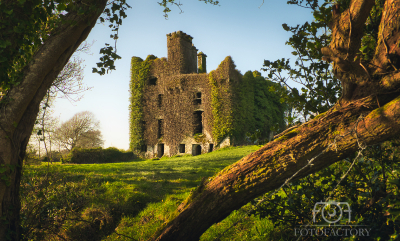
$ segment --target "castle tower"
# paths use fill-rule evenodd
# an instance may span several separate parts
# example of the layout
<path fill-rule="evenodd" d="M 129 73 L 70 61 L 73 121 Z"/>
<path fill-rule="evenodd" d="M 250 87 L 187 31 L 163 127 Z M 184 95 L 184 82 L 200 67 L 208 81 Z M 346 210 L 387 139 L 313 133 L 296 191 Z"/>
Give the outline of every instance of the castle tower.
<path fill-rule="evenodd" d="M 173 74 L 184 74 L 197 73 L 197 49 L 193 46 L 192 41 L 192 37 L 181 31 L 178 31 L 168 34 L 167 35 L 168 60 L 170 65 L 170 69 Z"/>
<path fill-rule="evenodd" d="M 206 59 L 207 55 L 202 52 L 200 52 L 197 54 L 198 60 L 198 73 L 207 73 L 206 68 Z"/>

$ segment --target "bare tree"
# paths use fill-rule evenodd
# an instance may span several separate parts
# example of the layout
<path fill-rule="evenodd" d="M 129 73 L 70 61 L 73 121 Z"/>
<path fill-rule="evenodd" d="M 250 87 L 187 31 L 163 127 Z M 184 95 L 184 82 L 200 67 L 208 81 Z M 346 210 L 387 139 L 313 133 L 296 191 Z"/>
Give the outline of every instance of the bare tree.
<path fill-rule="evenodd" d="M 62 124 L 54 133 L 55 139 L 66 149 L 70 151 L 75 147 L 91 148 L 96 147 L 101 147 L 104 141 L 102 139 L 101 133 L 99 129 L 99 121 L 97 121 L 93 113 L 88 111 L 84 111 L 76 114 L 70 119 Z"/>
<path fill-rule="evenodd" d="M 39 112 L 32 133 L 29 143 L 37 147 L 38 153 L 40 158 L 42 147 L 45 150 L 47 157 L 52 158 L 51 154 L 52 152 L 52 146 L 56 141 L 53 137 L 54 132 L 59 126 L 58 120 L 50 115 L 54 112 L 51 108 L 56 97 L 67 99 L 74 102 L 79 101 L 83 96 L 84 92 L 92 88 L 83 84 L 83 69 L 84 67 L 83 62 L 85 61 L 75 54 L 78 53 L 88 53 L 89 50 L 92 44 L 88 44 L 85 40 L 76 51 L 71 59 L 67 63 L 57 77 L 50 88 L 49 88 L 40 105 Z"/>
<path fill-rule="evenodd" d="M 48 91 L 48 95 L 52 98 L 56 97 L 65 98 L 71 101 L 79 101 L 82 97 L 84 92 L 92 88 L 87 86 L 83 84 L 83 70 L 84 66 L 83 64 L 84 60 L 75 53 L 87 53 L 92 45 L 87 43 L 88 42 L 83 42 L 77 50 L 58 75 L 51 87 Z"/>
<path fill-rule="evenodd" d="M 51 109 L 44 108 L 40 111 L 38 116 L 29 141 L 29 144 L 35 147 L 38 152 L 39 157 L 41 157 L 41 153 L 44 153 L 50 158 L 52 158 L 47 154 L 51 153 L 52 149 L 56 143 L 55 144 L 54 134 L 55 130 L 59 127 L 59 120 L 51 115 Z M 44 152 L 43 151 L 44 148 Z"/>
<path fill-rule="evenodd" d="M 78 140 L 76 145 L 77 147 L 86 148 L 102 147 L 104 143 L 104 140 L 102 140 L 102 136 L 100 130 L 94 130 L 92 131 L 87 131 L 87 132 L 82 134 L 81 138 Z"/>

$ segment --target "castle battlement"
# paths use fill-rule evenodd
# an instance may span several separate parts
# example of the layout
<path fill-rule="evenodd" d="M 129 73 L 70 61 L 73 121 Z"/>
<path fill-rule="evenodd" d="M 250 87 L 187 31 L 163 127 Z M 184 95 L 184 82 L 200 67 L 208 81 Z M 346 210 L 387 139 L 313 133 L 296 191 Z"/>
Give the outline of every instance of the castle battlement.
<path fill-rule="evenodd" d="M 196 47 L 192 43 L 193 38 L 189 35 L 181 31 L 178 31 L 168 34 L 167 35 L 168 60 L 169 61 L 171 74 L 184 74 L 197 73 L 197 51 Z"/>
<path fill-rule="evenodd" d="M 172 33 L 167 34 L 168 39 L 169 38 L 173 38 L 178 37 L 186 40 L 190 42 L 191 43 L 192 43 L 193 37 L 181 31 L 177 31 Z"/>

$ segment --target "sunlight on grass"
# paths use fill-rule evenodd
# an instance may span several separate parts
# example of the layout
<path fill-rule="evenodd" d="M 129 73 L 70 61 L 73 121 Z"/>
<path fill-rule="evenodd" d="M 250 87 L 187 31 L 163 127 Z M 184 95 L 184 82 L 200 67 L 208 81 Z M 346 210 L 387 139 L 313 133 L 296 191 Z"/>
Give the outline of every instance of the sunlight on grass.
<path fill-rule="evenodd" d="M 117 234 L 122 234 L 138 240 L 147 240 L 168 220 L 179 205 L 200 182 L 203 177 L 210 177 L 229 165 L 239 160 L 243 157 L 257 150 L 260 146 L 245 146 L 243 147 L 232 147 L 197 156 L 187 156 L 166 158 L 164 157 L 158 160 L 134 160 L 130 162 L 105 164 L 61 164 L 54 163 L 50 165 L 44 164 L 37 166 L 26 166 L 24 174 L 22 196 L 27 196 L 33 189 L 26 183 L 35 181 L 38 174 L 42 175 L 47 172 L 54 173 L 62 177 L 57 179 L 49 186 L 48 190 L 60 190 L 68 183 L 68 185 L 77 184 L 76 188 L 81 194 L 82 201 L 77 208 L 65 211 L 70 216 L 82 221 L 65 221 L 57 231 L 58 235 L 66 239 L 71 238 L 85 238 L 88 234 L 79 236 L 78 232 L 92 233 L 94 240 L 132 240 Z M 253 237 L 267 237 L 273 227 L 269 220 L 262 220 L 252 216 L 247 218 L 236 227 L 228 232 L 223 240 L 241 240 Z M 224 230 L 240 216 L 237 210 L 222 222 L 213 226 L 203 235 L 201 240 L 211 240 Z M 55 193 L 53 203 L 48 205 L 57 206 L 62 199 L 67 202 L 75 202 L 75 197 L 65 198 L 63 193 Z M 42 235 L 46 239 L 51 239 L 57 236 L 49 232 Z M 86 225 L 93 221 L 97 225 Z M 31 240 L 40 240 L 33 237 Z"/>

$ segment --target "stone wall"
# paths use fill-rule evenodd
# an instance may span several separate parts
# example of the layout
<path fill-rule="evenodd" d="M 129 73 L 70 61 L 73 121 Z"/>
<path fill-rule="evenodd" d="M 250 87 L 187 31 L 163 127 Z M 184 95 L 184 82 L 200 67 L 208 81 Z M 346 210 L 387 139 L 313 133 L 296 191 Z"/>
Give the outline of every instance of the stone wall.
<path fill-rule="evenodd" d="M 168 58 L 157 58 L 151 63 L 148 75 L 144 81 L 142 106 L 143 112 L 142 124 L 143 128 L 143 138 L 144 148 L 142 148 L 148 158 L 165 155 L 169 156 L 182 154 L 191 154 L 195 155 L 208 152 L 218 148 L 217 140 L 213 137 L 214 120 L 211 94 L 213 86 L 210 82 L 210 76 L 206 72 L 206 55 L 201 53 L 197 54 L 197 50 L 192 43 L 192 36 L 179 31 L 167 35 Z M 228 115 L 232 114 L 232 98 L 231 87 L 236 82 L 240 81 L 240 73 L 236 70 L 232 60 L 228 56 L 212 74 L 217 80 L 217 86 L 223 94 L 218 98 L 224 113 Z M 228 137 L 223 143 L 224 146 L 231 144 Z M 200 70 L 198 74 L 197 63 L 198 57 Z"/>
<path fill-rule="evenodd" d="M 168 71 L 172 74 L 184 74 L 197 73 L 197 49 L 193 46 L 192 41 L 192 37 L 180 31 L 178 31 L 173 33 L 167 34 L 167 39 L 168 57 L 169 67 Z"/>

